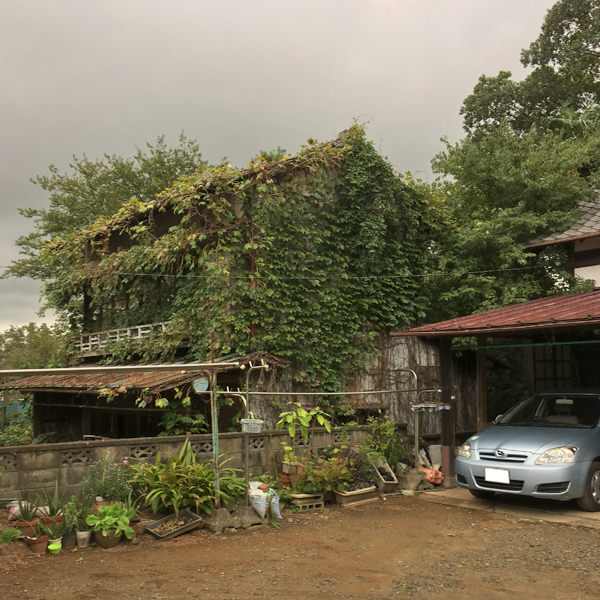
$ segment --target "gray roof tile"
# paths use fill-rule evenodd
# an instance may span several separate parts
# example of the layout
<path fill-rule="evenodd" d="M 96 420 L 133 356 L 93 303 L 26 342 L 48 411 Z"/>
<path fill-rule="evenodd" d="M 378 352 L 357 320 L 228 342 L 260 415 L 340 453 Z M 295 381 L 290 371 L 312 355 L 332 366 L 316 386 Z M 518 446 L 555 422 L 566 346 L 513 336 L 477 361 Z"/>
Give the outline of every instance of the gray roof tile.
<path fill-rule="evenodd" d="M 596 233 L 600 236 L 600 195 L 596 201 L 590 201 L 588 200 L 580 202 L 579 206 L 580 212 L 580 218 L 568 228 L 561 232 L 555 232 L 538 236 L 530 241 L 528 245 L 530 247 L 560 241 L 567 241 L 570 239 L 592 234 Z"/>

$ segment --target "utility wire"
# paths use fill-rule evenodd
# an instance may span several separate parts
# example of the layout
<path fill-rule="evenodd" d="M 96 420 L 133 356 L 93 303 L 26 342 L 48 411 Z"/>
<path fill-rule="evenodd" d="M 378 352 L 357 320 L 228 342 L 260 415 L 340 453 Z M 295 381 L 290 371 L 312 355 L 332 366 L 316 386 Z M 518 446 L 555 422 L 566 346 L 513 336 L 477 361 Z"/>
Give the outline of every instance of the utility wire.
<path fill-rule="evenodd" d="M 547 267 L 541 265 L 537 266 L 518 267 L 505 269 L 496 269 L 473 271 L 454 271 L 434 273 L 414 273 L 399 275 L 337 276 L 329 276 L 319 275 L 299 277 L 268 275 L 264 276 L 258 275 L 246 275 L 242 276 L 230 275 L 203 275 L 190 273 L 184 274 L 148 273 L 115 271 L 110 274 L 118 276 L 137 277 L 174 278 L 182 279 L 184 278 L 199 279 L 220 279 L 218 278 L 241 280 L 320 280 L 324 281 L 333 280 L 362 280 L 385 279 L 396 279 L 436 277 L 445 277 L 469 275 L 478 275 L 524 271 L 528 271 L 536 269 L 546 269 Z M 10 268 L 5 266 L 0 266 L 0 268 Z"/>

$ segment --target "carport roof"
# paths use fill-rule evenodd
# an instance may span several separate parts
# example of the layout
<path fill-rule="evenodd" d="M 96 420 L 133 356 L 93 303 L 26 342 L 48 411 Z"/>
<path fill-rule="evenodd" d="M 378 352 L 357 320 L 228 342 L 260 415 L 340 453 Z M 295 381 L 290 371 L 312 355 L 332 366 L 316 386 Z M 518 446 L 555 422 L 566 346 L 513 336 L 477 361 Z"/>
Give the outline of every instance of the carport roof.
<path fill-rule="evenodd" d="M 456 337 L 483 334 L 491 336 L 500 334 L 518 336 L 526 332 L 531 333 L 542 330 L 560 331 L 578 329 L 589 329 L 600 328 L 600 290 L 587 293 L 574 294 L 565 296 L 553 296 L 445 321 L 421 326 L 405 331 L 392 332 L 391 336 L 416 336 L 433 337 L 452 336 Z"/>
<path fill-rule="evenodd" d="M 70 375 L 36 375 L 1 385 L 0 389 L 17 389 L 30 392 L 41 391 L 77 391 L 85 393 L 97 393 L 102 389 L 112 389 L 119 393 L 123 393 L 147 389 L 149 393 L 158 393 L 193 381 L 202 375 L 201 371 L 155 372 L 151 371 L 145 372 L 116 373 L 112 372 L 89 374 L 78 374 L 76 366 Z M 288 366 L 288 362 L 265 352 L 258 352 L 243 356 L 235 354 L 220 358 L 214 362 L 231 362 L 231 369 L 235 369 L 242 365 L 263 360 L 266 364 L 284 368 Z M 206 364 L 199 361 L 181 361 L 173 364 L 180 364 L 184 367 Z M 222 367 L 222 371 L 229 370 L 228 367 Z"/>

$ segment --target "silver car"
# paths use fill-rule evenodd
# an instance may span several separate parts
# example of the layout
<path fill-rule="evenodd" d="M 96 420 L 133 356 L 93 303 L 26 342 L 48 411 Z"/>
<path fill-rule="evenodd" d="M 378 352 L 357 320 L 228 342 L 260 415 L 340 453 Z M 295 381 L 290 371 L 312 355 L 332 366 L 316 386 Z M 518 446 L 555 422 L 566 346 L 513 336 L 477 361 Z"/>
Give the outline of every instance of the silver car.
<path fill-rule="evenodd" d="M 458 451 L 455 463 L 457 485 L 466 488 L 477 498 L 488 498 L 499 492 L 565 501 L 576 499 L 580 508 L 587 511 L 600 511 L 600 393 L 577 392 L 573 393 L 541 393 L 519 403 L 505 414 L 498 417 L 492 426 L 469 438 Z"/>

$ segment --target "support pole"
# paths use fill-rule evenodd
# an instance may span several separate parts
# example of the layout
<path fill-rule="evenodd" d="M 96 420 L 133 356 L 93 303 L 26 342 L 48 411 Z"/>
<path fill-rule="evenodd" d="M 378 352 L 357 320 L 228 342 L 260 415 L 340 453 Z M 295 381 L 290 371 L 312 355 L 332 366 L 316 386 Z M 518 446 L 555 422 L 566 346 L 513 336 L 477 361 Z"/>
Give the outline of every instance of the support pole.
<path fill-rule="evenodd" d="M 455 429 L 455 413 L 453 389 L 452 376 L 452 355 L 451 350 L 452 338 L 448 337 L 441 337 L 439 342 L 440 356 L 440 377 L 441 399 L 442 403 L 451 406 L 450 410 L 442 411 L 442 471 L 445 477 L 454 477 Z"/>
<path fill-rule="evenodd" d="M 220 508 L 220 484 L 219 461 L 219 437 L 218 424 L 217 401 L 216 385 L 217 375 L 215 371 L 210 378 L 210 391 L 211 413 L 211 423 L 212 435 L 213 453 L 214 475 L 215 501 L 215 508 Z"/>
<path fill-rule="evenodd" d="M 478 348 L 476 352 L 477 393 L 477 411 L 476 418 L 478 431 L 485 429 L 487 425 L 487 352 L 485 347 L 487 340 L 487 336 L 477 336 L 477 342 Z"/>
<path fill-rule="evenodd" d="M 250 433 L 245 431 L 244 436 L 244 458 L 245 480 L 246 489 L 245 494 L 245 506 L 249 506 L 249 439 Z M 245 390 L 245 419 L 249 419 L 249 411 L 250 392 L 249 385 L 250 375 L 252 371 L 262 369 L 268 370 L 269 369 L 268 365 L 264 364 L 254 366 L 250 363 L 246 373 Z"/>

